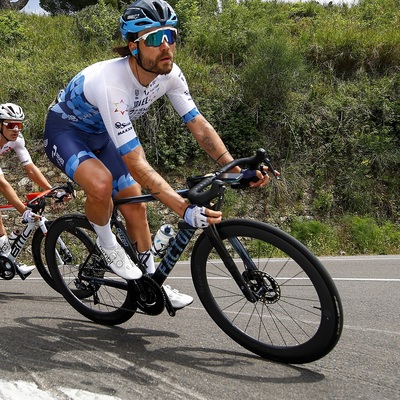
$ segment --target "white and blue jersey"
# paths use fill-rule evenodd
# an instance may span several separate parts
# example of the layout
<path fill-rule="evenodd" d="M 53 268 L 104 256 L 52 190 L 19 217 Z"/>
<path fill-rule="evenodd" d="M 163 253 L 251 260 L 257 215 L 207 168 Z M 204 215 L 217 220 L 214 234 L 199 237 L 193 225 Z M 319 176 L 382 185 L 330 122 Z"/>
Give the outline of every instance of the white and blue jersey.
<path fill-rule="evenodd" d="M 164 95 L 167 95 L 173 106 L 186 124 L 199 114 L 191 97 L 185 77 L 179 67 L 175 63 L 170 74 L 157 76 L 147 87 L 141 85 L 132 72 L 129 63 L 129 57 L 98 62 L 86 68 L 75 76 L 60 95 L 56 104 L 51 107 L 47 118 L 44 137 L 46 153 L 52 162 L 60 168 L 72 179 L 77 166 L 86 159 L 92 157 L 99 158 L 110 170 L 116 180 L 115 185 L 116 192 L 135 182 L 128 173 L 123 160 L 116 166 L 115 152 L 110 149 L 115 146 L 120 158 L 136 148 L 140 143 L 132 122 L 147 112 L 152 103 Z M 111 139 L 113 146 L 109 143 Z"/>

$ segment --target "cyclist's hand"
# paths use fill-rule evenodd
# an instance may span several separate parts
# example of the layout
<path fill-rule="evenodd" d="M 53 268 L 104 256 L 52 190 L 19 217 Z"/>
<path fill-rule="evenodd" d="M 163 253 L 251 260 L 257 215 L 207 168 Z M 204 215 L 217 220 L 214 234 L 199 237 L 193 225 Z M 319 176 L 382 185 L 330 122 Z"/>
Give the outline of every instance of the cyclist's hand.
<path fill-rule="evenodd" d="M 204 207 L 200 207 L 196 205 L 190 205 L 185 211 L 183 218 L 190 225 L 196 228 L 204 228 L 212 224 L 221 222 L 222 218 L 222 212 L 218 211 L 211 210 Z"/>
<path fill-rule="evenodd" d="M 23 214 L 23 222 L 30 223 L 37 221 L 40 217 L 39 215 L 32 213 L 34 212 L 30 209 L 27 209 Z"/>
<path fill-rule="evenodd" d="M 67 192 L 64 190 L 60 190 L 56 192 L 56 198 L 57 198 L 56 202 L 65 202 L 70 200 L 71 199 L 71 195 Z"/>
<path fill-rule="evenodd" d="M 267 185 L 269 181 L 269 177 L 267 173 L 268 169 L 269 168 L 265 166 L 261 166 L 260 168 L 256 170 L 248 169 L 244 169 L 241 171 L 243 175 L 242 179 L 240 180 L 240 184 L 244 185 L 248 185 L 250 187 L 263 187 Z"/>

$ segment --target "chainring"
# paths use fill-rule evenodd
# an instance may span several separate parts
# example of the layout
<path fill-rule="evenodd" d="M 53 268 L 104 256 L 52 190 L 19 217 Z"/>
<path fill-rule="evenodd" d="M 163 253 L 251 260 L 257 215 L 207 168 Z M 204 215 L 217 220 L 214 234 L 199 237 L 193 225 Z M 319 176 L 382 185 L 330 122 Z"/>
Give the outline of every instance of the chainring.
<path fill-rule="evenodd" d="M 13 279 L 16 273 L 16 269 L 14 264 L 8 258 L 4 256 L 0 256 L 0 278 L 5 280 L 9 280 Z"/>
<path fill-rule="evenodd" d="M 153 279 L 146 275 L 144 275 L 138 280 L 128 281 L 129 288 L 130 294 L 132 294 L 138 308 L 145 313 L 149 315 L 158 315 L 162 313 L 165 308 L 165 300 L 163 292 L 161 288 Z"/>

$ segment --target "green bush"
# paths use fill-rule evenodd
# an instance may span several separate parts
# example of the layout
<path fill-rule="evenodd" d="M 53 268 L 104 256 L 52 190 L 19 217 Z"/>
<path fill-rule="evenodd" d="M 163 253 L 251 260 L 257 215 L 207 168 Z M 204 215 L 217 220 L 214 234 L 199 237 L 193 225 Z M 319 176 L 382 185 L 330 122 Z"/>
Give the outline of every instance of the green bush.
<path fill-rule="evenodd" d="M 345 236 L 348 240 L 347 247 L 352 249 L 355 254 L 397 254 L 400 250 L 400 228 L 399 226 L 389 222 L 385 222 L 382 224 L 378 224 L 373 218 L 365 217 L 351 216 L 344 220 Z"/>
<path fill-rule="evenodd" d="M 100 0 L 97 4 L 86 7 L 74 15 L 74 19 L 79 39 L 84 42 L 88 42 L 92 41 L 97 43 L 99 47 L 103 47 L 111 46 L 114 38 L 116 37 L 119 26 L 118 22 L 121 13 L 111 6 L 105 4 L 105 0 Z"/>
<path fill-rule="evenodd" d="M 22 23 L 19 15 L 14 12 L 3 12 L 0 16 L 0 42 L 3 49 L 7 45 L 14 45 L 20 41 L 24 40 L 26 33 Z"/>
<path fill-rule="evenodd" d="M 305 220 L 301 218 L 295 218 L 290 225 L 290 233 L 305 245 L 313 252 L 318 255 L 338 254 L 340 249 L 339 246 L 339 242 L 336 234 L 333 228 L 329 225 L 316 220 Z"/>

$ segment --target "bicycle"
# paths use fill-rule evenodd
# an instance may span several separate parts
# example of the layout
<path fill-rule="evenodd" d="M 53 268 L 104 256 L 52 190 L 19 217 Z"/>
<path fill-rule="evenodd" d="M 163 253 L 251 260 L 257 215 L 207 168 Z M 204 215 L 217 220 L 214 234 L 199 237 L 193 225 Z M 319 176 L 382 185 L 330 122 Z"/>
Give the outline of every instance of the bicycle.
<path fill-rule="evenodd" d="M 215 323 L 229 336 L 240 345 L 259 356 L 276 361 L 288 363 L 302 363 L 314 361 L 328 354 L 336 345 L 341 335 L 343 324 L 343 312 L 340 297 L 334 282 L 320 261 L 302 243 L 283 231 L 266 223 L 244 219 L 228 219 L 205 228 L 195 241 L 191 256 L 191 274 L 195 289 L 202 304 Z M 91 225 L 83 214 L 72 214 L 60 217 L 53 222 L 46 237 L 45 252 L 48 266 L 60 292 L 73 308 L 87 318 L 97 323 L 109 325 L 120 324 L 128 320 L 137 312 L 158 316 L 165 308 L 172 317 L 175 312 L 163 290 L 162 285 L 197 230 L 182 220 L 178 225 L 178 230 L 152 277 L 145 274 L 145 266 L 139 260 L 134 246 L 130 241 L 118 210 L 119 204 L 156 201 L 150 194 L 123 199 L 115 200 L 111 222 L 119 241 L 135 263 L 143 270 L 144 274 L 140 280 L 127 281 L 116 276 L 107 265 L 95 243 L 96 236 Z M 180 195 L 189 199 L 191 203 L 220 209 L 227 187 L 239 188 L 243 186 L 240 182 L 241 174 L 228 173 L 235 165 L 257 169 L 263 164 L 277 177 L 264 149 L 259 149 L 254 156 L 235 160 L 210 175 L 188 178 L 189 189 L 176 190 Z M 68 248 L 73 258 L 60 263 L 57 258 L 59 238 Z"/>
<path fill-rule="evenodd" d="M 51 222 L 44 216 L 44 212 L 47 198 L 56 198 L 56 202 L 62 202 L 63 198 L 57 198 L 57 192 L 63 189 L 66 193 L 74 195 L 74 189 L 69 181 L 66 185 L 58 185 L 42 192 L 32 193 L 27 193 L 27 202 L 23 203 L 28 207 L 31 208 L 33 212 L 39 216 L 38 220 L 34 222 L 27 222 L 25 228 L 16 235 L 12 240 L 10 252 L 8 256 L 0 255 L 0 278 L 6 280 L 10 280 L 14 278 L 16 274 L 24 281 L 30 273 L 26 274 L 21 273 L 18 268 L 19 263 L 16 261 L 24 248 L 29 238 L 33 234 L 31 245 L 32 254 L 35 265 L 39 273 L 45 281 L 50 286 L 54 289 L 57 289 L 44 261 L 44 243 L 42 243 L 46 235 Z M 7 211 L 16 210 L 12 204 L 0 205 L 0 210 Z"/>

